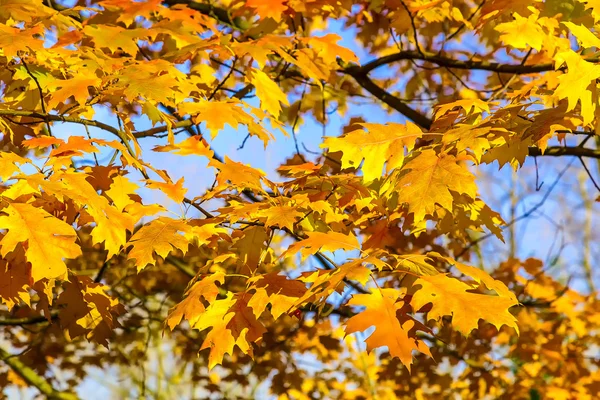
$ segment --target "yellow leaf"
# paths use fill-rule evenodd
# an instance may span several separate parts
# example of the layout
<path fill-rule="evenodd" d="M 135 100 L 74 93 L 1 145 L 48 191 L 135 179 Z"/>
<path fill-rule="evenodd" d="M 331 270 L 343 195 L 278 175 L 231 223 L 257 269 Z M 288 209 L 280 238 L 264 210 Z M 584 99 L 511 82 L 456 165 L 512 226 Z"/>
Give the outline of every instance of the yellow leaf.
<path fill-rule="evenodd" d="M 297 242 L 291 245 L 280 257 L 289 257 L 300 251 L 303 260 L 309 255 L 317 253 L 319 251 L 326 251 L 345 250 L 349 251 L 354 250 L 360 250 L 360 245 L 357 238 L 352 235 L 347 235 L 336 232 L 329 232 L 325 233 L 319 232 L 307 232 L 306 234 L 308 238 Z"/>
<path fill-rule="evenodd" d="M 600 39 L 586 27 L 582 25 L 578 25 L 574 23 L 570 22 L 562 22 L 563 25 L 567 26 L 572 34 L 575 35 L 578 41 L 584 48 L 588 48 L 593 47 L 600 48 Z"/>
<path fill-rule="evenodd" d="M 328 147 L 330 152 L 342 151 L 343 155 L 341 159 L 343 169 L 351 167 L 358 168 L 362 160 L 365 160 L 362 166 L 363 178 L 366 184 L 380 177 L 385 163 L 387 173 L 403 164 L 405 151 L 411 151 L 415 144 L 416 140 L 422 136 L 422 130 L 410 121 L 406 125 L 402 124 L 391 123 L 384 125 L 363 123 L 361 124 L 368 132 L 361 129 L 350 132 L 341 137 L 326 138 L 321 147 Z"/>
<path fill-rule="evenodd" d="M 210 148 L 200 136 L 192 136 L 177 144 L 168 145 L 164 146 L 157 146 L 153 148 L 153 151 L 160 152 L 172 152 L 176 154 L 184 156 L 191 155 L 197 155 L 204 156 L 212 160 L 214 153 Z"/>
<path fill-rule="evenodd" d="M 185 254 L 188 248 L 189 242 L 183 234 L 190 230 L 190 228 L 185 221 L 173 219 L 165 217 L 159 217 L 139 229 L 128 242 L 126 247 L 132 246 L 127 258 L 136 260 L 135 265 L 139 271 L 147 266 L 147 265 L 155 265 L 154 252 L 164 259 L 175 249 L 179 249 Z"/>
<path fill-rule="evenodd" d="M 44 278 L 57 278 L 61 279 L 66 276 L 67 268 L 63 258 L 76 258 L 82 254 L 79 246 L 75 243 L 77 236 L 74 229 L 66 223 L 54 217 L 45 211 L 29 204 L 13 203 L 1 211 L 9 215 L 0 215 L 0 229 L 8 229 L 7 233 L 0 242 L 1 248 L 0 254 L 4 257 L 16 247 L 18 243 L 26 244 L 26 256 L 31 265 L 31 274 L 34 283 Z"/>
<path fill-rule="evenodd" d="M 284 206 L 279 205 L 275 206 L 272 206 L 264 210 L 262 210 L 260 214 L 266 217 L 267 219 L 265 223 L 266 226 L 276 226 L 280 228 L 286 228 L 291 231 L 293 230 L 293 226 L 297 219 L 302 217 L 303 213 L 299 212 L 295 207 L 291 206 Z"/>
<path fill-rule="evenodd" d="M 166 322 L 171 330 L 181 323 L 182 319 L 186 319 L 189 322 L 190 326 L 194 326 L 202 314 L 206 309 L 202 302 L 202 298 L 210 304 L 214 301 L 219 293 L 219 289 L 215 283 L 223 284 L 225 277 L 223 273 L 217 272 L 196 282 L 186 293 L 186 298 L 170 310 Z"/>
<path fill-rule="evenodd" d="M 262 19 L 267 18 L 272 18 L 276 21 L 280 21 L 283 13 L 287 10 L 287 0 L 246 0 L 246 6 L 249 7 L 254 8 L 259 15 Z"/>
<path fill-rule="evenodd" d="M 557 54 L 555 58 L 557 67 L 566 62 L 568 69 L 566 73 L 558 77 L 559 85 L 553 94 L 559 99 L 567 98 L 568 102 L 568 107 L 567 112 L 573 110 L 579 101 L 581 105 L 581 115 L 583 118 L 583 123 L 587 124 L 593 121 L 596 105 L 592 100 L 592 93 L 589 89 L 595 90 L 596 86 L 596 79 L 600 78 L 600 66 L 584 60 L 580 55 L 570 50 Z"/>
<path fill-rule="evenodd" d="M 478 320 L 483 319 L 500 329 L 503 324 L 512 327 L 518 332 L 518 328 L 515 317 L 507 309 L 517 304 L 516 298 L 480 294 L 467 292 L 474 288 L 454 278 L 447 277 L 444 273 L 439 275 L 419 277 L 414 283 L 421 286 L 412 297 L 411 305 L 416 312 L 427 304 L 432 302 L 432 307 L 428 314 L 429 319 L 438 319 L 444 316 L 452 316 L 452 323 L 457 330 L 466 335 L 478 327 Z"/>
<path fill-rule="evenodd" d="M 537 21 L 538 17 L 537 14 L 533 13 L 527 18 L 521 17 L 516 11 L 513 15 L 514 21 L 498 24 L 494 29 L 501 32 L 500 39 L 505 43 L 517 49 L 525 49 L 529 46 L 539 51 L 541 50 L 543 41 L 546 36 L 542 28 Z"/>
<path fill-rule="evenodd" d="M 127 206 L 134 203 L 129 194 L 135 194 L 135 190 L 138 190 L 138 185 L 132 182 L 123 175 L 119 175 L 113 178 L 113 182 L 110 187 L 110 188 L 106 193 L 112 200 L 117 209 L 121 212 Z"/>
<path fill-rule="evenodd" d="M 256 94 L 260 100 L 261 108 L 265 110 L 275 117 L 278 117 L 281 111 L 281 102 L 285 105 L 290 105 L 285 94 L 277 84 L 265 73 L 259 70 L 253 70 L 250 76 L 250 82 L 255 86 Z"/>
<path fill-rule="evenodd" d="M 150 188 L 159 190 L 166 194 L 169 198 L 178 203 L 182 203 L 188 190 L 183 187 L 184 181 L 184 177 L 181 177 L 176 183 L 168 182 L 160 182 L 152 180 L 146 180 L 146 186 Z"/>
<path fill-rule="evenodd" d="M 409 319 L 402 324 L 397 316 L 397 312 L 402 306 L 404 302 L 397 302 L 399 290 L 391 288 L 373 290 L 371 294 L 361 294 L 353 295 L 348 305 L 363 306 L 367 308 L 348 320 L 345 329 L 346 334 L 364 331 L 375 325 L 375 330 L 365 341 L 369 352 L 375 348 L 386 346 L 391 355 L 398 358 L 409 370 L 412 363 L 412 350 L 419 350 L 417 339 L 409 336 L 409 332 L 416 323 Z"/>
<path fill-rule="evenodd" d="M 452 212 L 453 200 L 452 192 L 465 194 L 474 199 L 476 197 L 477 189 L 474 176 L 466 167 L 459 164 L 454 156 L 442 154 L 438 155 L 432 150 L 425 150 L 405 165 L 401 171 L 400 178 L 391 190 L 397 194 L 399 203 L 407 203 L 409 211 L 413 213 L 415 222 L 421 221 L 427 215 L 433 215 L 437 204 L 447 210 Z"/>

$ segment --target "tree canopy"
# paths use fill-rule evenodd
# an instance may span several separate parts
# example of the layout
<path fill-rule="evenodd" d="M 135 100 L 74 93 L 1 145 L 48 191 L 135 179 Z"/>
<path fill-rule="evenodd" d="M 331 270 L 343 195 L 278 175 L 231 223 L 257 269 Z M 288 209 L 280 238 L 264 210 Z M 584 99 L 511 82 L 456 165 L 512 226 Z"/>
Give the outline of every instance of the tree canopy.
<path fill-rule="evenodd" d="M 371 399 L 507 398 L 590 399 L 600 391 L 600 303 L 596 297 L 594 270 L 598 252 L 595 228 L 600 172 L 600 2 L 594 0 L 503 1 L 499 0 L 0 0 L 0 384 L 7 398 L 19 393 L 58 399 L 92 398 L 103 385 L 120 398 L 190 398 Z M 537 233 L 518 239 L 536 215 L 554 225 L 533 222 Z M 563 243 L 549 244 L 548 226 L 556 226 Z M 550 200 L 557 204 L 551 217 L 541 211 Z M 551 248 L 545 260 L 539 257 L 539 248 Z M 537 196 L 534 203 L 521 207 L 528 195 Z M 264 167 L 275 158 L 278 168 Z"/>

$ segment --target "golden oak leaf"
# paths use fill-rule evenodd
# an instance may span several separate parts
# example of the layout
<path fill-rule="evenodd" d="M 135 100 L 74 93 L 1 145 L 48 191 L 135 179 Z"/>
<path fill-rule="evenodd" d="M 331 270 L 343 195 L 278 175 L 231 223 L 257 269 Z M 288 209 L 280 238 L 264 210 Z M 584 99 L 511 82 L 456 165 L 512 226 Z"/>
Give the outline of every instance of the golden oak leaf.
<path fill-rule="evenodd" d="M 590 89 L 596 90 L 596 79 L 600 78 L 600 66 L 584 60 L 579 54 L 571 50 L 555 55 L 556 65 L 558 66 L 566 62 L 568 69 L 566 73 L 558 77 L 559 84 L 554 93 L 558 99 L 568 98 L 568 111 L 573 110 L 579 101 L 581 105 L 581 114 L 584 124 L 590 123 L 594 118 L 594 113 L 596 109 L 596 105 L 592 100 L 592 93 Z"/>
<path fill-rule="evenodd" d="M 48 181 L 44 179 L 36 179 L 34 183 L 42 187 L 47 191 L 61 198 L 64 196 L 70 198 L 81 206 L 85 206 L 87 211 L 92 217 L 96 225 L 92 231 L 92 237 L 95 243 L 104 243 L 107 250 L 109 258 L 118 253 L 122 245 L 126 244 L 126 231 L 132 231 L 135 223 L 131 215 L 121 212 L 109 204 L 107 198 L 99 195 L 94 187 L 88 182 L 86 174 L 79 173 L 72 171 L 67 171 L 56 173 L 51 177 L 53 181 Z M 28 182 L 33 183 L 32 176 L 28 176 Z"/>
<path fill-rule="evenodd" d="M 47 102 L 47 106 L 51 109 L 53 109 L 61 103 L 65 103 L 73 95 L 75 102 L 81 105 L 85 105 L 90 95 L 88 88 L 91 87 L 95 88 L 101 85 L 102 81 L 101 79 L 94 76 L 84 75 L 82 76 L 76 76 L 70 79 L 64 80 L 57 80 L 51 81 L 48 85 L 48 90 L 51 90 L 52 95 Z"/>
<path fill-rule="evenodd" d="M 334 291 L 342 292 L 345 287 L 344 279 L 349 279 L 360 282 L 364 286 L 371 277 L 371 270 L 363 265 L 369 259 L 358 259 L 344 264 L 333 270 L 328 271 L 322 270 L 318 270 L 299 278 L 304 282 L 311 284 L 310 289 L 301 297 L 296 301 L 295 305 L 298 306 L 309 300 L 313 302 L 328 298 Z"/>
<path fill-rule="evenodd" d="M 457 107 L 462 108 L 466 114 L 474 113 L 490 112 L 489 104 L 481 99 L 464 99 L 436 106 L 435 118 L 438 119 L 449 111 Z"/>
<path fill-rule="evenodd" d="M 0 242 L 1 246 L 0 254 L 4 257 L 10 252 L 14 250 L 17 244 L 27 242 L 26 255 L 27 259 L 31 264 L 31 275 L 34 283 L 44 278 L 62 278 L 66 276 L 67 268 L 63 258 L 75 258 L 81 255 L 81 248 L 75 243 L 77 236 L 73 228 L 69 225 L 46 212 L 29 204 L 19 203 L 13 203 L 1 211 L 9 215 L 0 215 L 0 229 L 8 229 L 7 233 Z"/>
<path fill-rule="evenodd" d="M 230 321 L 234 317 L 234 313 L 230 312 L 231 307 L 236 303 L 232 293 L 228 292 L 226 298 L 213 301 L 199 317 L 195 322 L 192 328 L 202 331 L 209 328 L 212 328 L 205 338 L 200 350 L 210 348 L 208 367 L 211 369 L 217 365 L 222 363 L 225 354 L 233 355 L 233 349 L 236 343 L 236 340 L 227 326 Z"/>
<path fill-rule="evenodd" d="M 341 137 L 333 138 L 326 138 L 321 147 L 328 147 L 330 152 L 343 152 L 341 160 L 343 169 L 351 167 L 358 168 L 362 160 L 364 160 L 361 169 L 363 173 L 363 179 L 367 183 L 381 177 L 384 165 L 387 173 L 403 164 L 405 151 L 411 151 L 417 139 L 421 137 L 423 133 L 419 127 L 409 121 L 406 125 L 402 124 L 390 123 L 385 125 L 360 123 L 367 131 L 361 129 L 350 132 Z"/>
<path fill-rule="evenodd" d="M 153 148 L 153 151 L 160 152 L 172 152 L 176 154 L 184 156 L 191 155 L 197 155 L 204 156 L 212 160 L 214 153 L 210 148 L 206 142 L 199 136 L 192 136 L 179 143 L 170 145 L 162 146 L 157 146 Z"/>
<path fill-rule="evenodd" d="M 188 320 L 190 326 L 194 326 L 200 316 L 206 309 L 202 301 L 203 299 L 209 303 L 214 302 L 219 293 L 219 289 L 216 283 L 223 284 L 225 276 L 220 272 L 216 272 L 194 283 L 192 287 L 187 291 L 183 300 L 170 310 L 166 322 L 171 330 L 181 323 L 182 319 Z"/>
<path fill-rule="evenodd" d="M 344 47 L 337 44 L 342 38 L 336 34 L 330 33 L 320 37 L 311 35 L 305 38 L 300 38 L 300 40 L 307 42 L 316 52 L 319 57 L 329 64 L 337 65 L 337 61 L 338 57 L 347 62 L 357 63 L 359 61 L 354 52 Z"/>
<path fill-rule="evenodd" d="M 139 186 L 131 181 L 123 175 L 118 175 L 114 177 L 109 190 L 106 191 L 106 193 L 111 199 L 116 207 L 119 211 L 123 211 L 123 209 L 129 205 L 135 203 L 129 195 L 135 194 L 135 190 L 137 190 Z"/>
<path fill-rule="evenodd" d="M 256 94 L 260 100 L 261 107 L 275 117 L 278 117 L 281 111 L 281 102 L 285 105 L 289 105 L 287 97 L 278 85 L 265 73 L 259 70 L 253 70 L 251 75 L 249 77 L 249 81 L 255 86 Z"/>
<path fill-rule="evenodd" d="M 390 354 L 394 357 L 398 357 L 409 370 L 412 363 L 412 350 L 419 350 L 416 337 L 409 337 L 409 331 L 414 327 L 414 321 L 410 320 L 401 323 L 396 312 L 405 304 L 397 301 L 400 293 L 396 288 L 375 289 L 371 294 L 354 294 L 348 304 L 355 306 L 364 306 L 366 309 L 348 320 L 345 329 L 346 334 L 364 331 L 375 325 L 375 330 L 365 341 L 368 352 L 377 347 L 387 346 Z"/>
<path fill-rule="evenodd" d="M 33 188 L 29 185 L 25 179 L 20 179 L 15 183 L 11 185 L 8 189 L 2 192 L 2 196 L 9 199 L 15 200 L 19 197 L 25 195 L 33 194 L 35 193 L 39 193 L 39 191 Z"/>
<path fill-rule="evenodd" d="M 0 24 L 0 50 L 4 56 L 10 59 L 18 55 L 19 51 L 27 51 L 27 49 L 34 51 L 44 50 L 44 41 L 34 37 L 40 36 L 43 32 L 43 25 L 37 25 L 30 29 L 21 30 L 21 29 L 11 27 L 4 24 Z"/>
<path fill-rule="evenodd" d="M 237 128 L 239 124 L 248 125 L 254 123 L 254 118 L 243 109 L 239 101 L 231 100 L 226 101 L 212 101 L 184 102 L 178 105 L 178 109 L 181 114 L 190 114 L 194 123 L 200 123 L 205 122 L 208 129 L 214 139 L 217 133 L 227 125 Z"/>
<path fill-rule="evenodd" d="M 28 160 L 14 153 L 8 152 L 2 152 L 0 155 L 0 179 L 5 182 L 12 176 L 16 173 L 20 171 L 20 169 L 16 164 L 25 164 L 30 162 Z"/>
<path fill-rule="evenodd" d="M 182 203 L 188 190 L 188 189 L 183 187 L 184 181 L 184 177 L 181 177 L 176 183 L 168 182 L 160 182 L 152 180 L 146 180 L 146 187 L 159 190 L 167 195 L 169 198 L 178 203 Z"/>
<path fill-rule="evenodd" d="M 144 30 L 131 29 L 131 30 L 115 26 L 109 26 L 105 24 L 101 25 L 102 26 L 89 24 L 84 27 L 83 32 L 87 36 L 91 37 L 95 45 L 99 49 L 107 49 L 112 53 L 120 49 L 133 56 L 137 55 L 138 49 L 135 39 L 141 36 L 144 36 Z"/>
<path fill-rule="evenodd" d="M 275 205 L 261 211 L 261 215 L 267 217 L 265 224 L 267 226 L 276 226 L 280 228 L 286 228 L 293 231 L 293 226 L 297 219 L 302 217 L 303 213 L 298 211 L 296 207 L 283 205 Z"/>
<path fill-rule="evenodd" d="M 185 233 L 186 238 L 192 243 L 198 246 L 201 246 L 210 243 L 212 238 L 215 237 L 219 238 L 219 235 L 227 235 L 228 231 L 224 228 L 219 226 L 215 223 L 207 223 L 206 220 L 192 220 L 187 223 L 190 225 L 190 230 Z"/>
<path fill-rule="evenodd" d="M 255 9 L 258 14 L 262 18 L 272 18 L 276 21 L 280 21 L 283 13 L 287 10 L 287 0 L 246 0 L 246 6 L 250 7 Z"/>
<path fill-rule="evenodd" d="M 518 301 L 515 294 L 509 290 L 507 286 L 502 282 L 493 278 L 487 273 L 484 270 L 458 262 L 445 256 L 445 260 L 456 267 L 460 272 L 474 279 L 477 283 L 485 285 L 490 290 L 494 290 L 498 296 L 505 297 L 516 303 L 517 305 Z"/>
<path fill-rule="evenodd" d="M 180 81 L 177 79 L 182 73 L 168 64 L 163 64 L 165 60 L 157 60 L 155 61 L 129 67 L 121 70 L 118 76 L 118 88 L 123 90 L 123 92 L 128 99 L 133 100 L 138 98 L 138 96 L 144 99 L 156 101 L 165 104 L 174 104 L 173 100 L 179 91 Z M 169 142 L 172 141 L 170 137 Z"/>
<path fill-rule="evenodd" d="M 464 166 L 457 163 L 457 159 L 453 156 L 445 154 L 437 155 L 434 150 L 425 150 L 405 165 L 401 171 L 399 179 L 391 190 L 397 193 L 399 202 L 408 204 L 408 211 L 414 214 L 415 222 L 421 221 L 427 215 L 433 215 L 437 204 L 447 210 L 452 212 L 453 199 L 452 192 L 467 195 L 474 199 L 477 192 L 474 175 Z"/>
<path fill-rule="evenodd" d="M 94 145 L 94 141 L 80 136 L 70 136 L 67 142 L 59 144 L 59 146 L 51 151 L 50 157 L 66 157 L 83 156 L 84 153 L 94 153 L 100 151 Z"/>
<path fill-rule="evenodd" d="M 546 36 L 542 28 L 538 22 L 538 14 L 532 13 L 528 18 L 522 17 L 516 12 L 513 15 L 514 21 L 503 23 L 496 25 L 495 30 L 501 32 L 500 39 L 505 43 L 517 49 L 525 49 L 529 46 L 539 51 L 541 50 L 543 42 Z"/>
<path fill-rule="evenodd" d="M 488 138 L 492 129 L 491 127 L 474 127 L 468 124 L 456 124 L 454 128 L 444 132 L 442 139 L 443 143 L 453 144 L 459 153 L 469 150 L 471 151 L 467 154 L 472 154 L 475 161 L 479 163 L 483 154 L 493 145 Z"/>
<path fill-rule="evenodd" d="M 564 22 L 563 20 L 562 24 L 568 27 L 571 33 L 576 36 L 577 40 L 584 48 L 588 48 L 593 47 L 600 48 L 600 39 L 586 27 L 582 25 L 578 25 L 574 23 L 570 22 Z"/>
<path fill-rule="evenodd" d="M 189 226 L 185 221 L 173 219 L 165 217 L 159 217 L 139 229 L 127 243 L 127 247 L 133 246 L 128 254 L 128 258 L 136 260 L 135 265 L 139 271 L 147 266 L 155 264 L 154 253 L 165 259 L 174 249 L 182 250 L 183 254 L 187 252 L 189 242 L 183 234 L 190 230 Z"/>
<path fill-rule="evenodd" d="M 355 250 L 360 250 L 360 244 L 355 236 L 330 231 L 326 233 L 320 232 L 306 232 L 307 238 L 292 244 L 280 257 L 291 257 L 300 251 L 303 261 L 307 257 L 320 251 L 327 251 L 344 250 L 348 251 Z"/>
<path fill-rule="evenodd" d="M 0 16 L 4 19 L 12 18 L 13 20 L 18 21 L 31 22 L 34 17 L 47 17 L 53 14 L 54 10 L 39 2 L 28 0 L 0 0 Z"/>
<path fill-rule="evenodd" d="M 252 189 L 263 193 L 262 181 L 267 175 L 262 171 L 240 163 L 232 161 L 229 157 L 225 156 L 223 163 L 212 159 L 208 165 L 216 167 L 220 171 L 217 177 L 217 181 L 220 187 L 226 187 L 230 185 L 239 189 Z"/>
<path fill-rule="evenodd" d="M 413 254 L 407 254 L 403 255 L 391 255 L 397 261 L 396 267 L 397 269 L 406 270 L 421 276 L 426 275 L 435 275 L 439 273 L 437 269 L 432 264 L 432 260 L 429 255 Z"/>
<path fill-rule="evenodd" d="M 278 319 L 283 313 L 288 312 L 307 291 L 305 284 L 297 280 L 290 279 L 283 275 L 279 275 L 276 271 L 262 275 L 253 277 L 247 281 L 249 284 L 253 283 L 252 287 L 256 291 L 248 301 L 248 305 L 253 311 L 256 318 L 260 317 L 269 302 L 272 306 L 270 312 L 274 319 Z"/>
<path fill-rule="evenodd" d="M 518 327 L 516 323 L 516 318 L 507 310 L 518 303 L 515 297 L 496 296 L 467 292 L 474 288 L 444 274 L 420 277 L 414 283 L 421 286 L 414 294 L 410 304 L 416 312 L 427 304 L 432 302 L 432 307 L 428 314 L 428 318 L 437 320 L 443 316 L 452 316 L 452 323 L 458 331 L 466 335 L 478 327 L 478 320 L 483 319 L 500 329 L 503 324 L 512 327 L 518 332 Z M 480 279 L 483 277 L 473 274 Z"/>
<path fill-rule="evenodd" d="M 65 143 L 65 141 L 61 139 L 50 136 L 40 136 L 42 137 L 37 137 L 30 139 L 25 140 L 21 143 L 26 146 L 30 148 L 45 148 L 56 145 L 61 145 Z"/>

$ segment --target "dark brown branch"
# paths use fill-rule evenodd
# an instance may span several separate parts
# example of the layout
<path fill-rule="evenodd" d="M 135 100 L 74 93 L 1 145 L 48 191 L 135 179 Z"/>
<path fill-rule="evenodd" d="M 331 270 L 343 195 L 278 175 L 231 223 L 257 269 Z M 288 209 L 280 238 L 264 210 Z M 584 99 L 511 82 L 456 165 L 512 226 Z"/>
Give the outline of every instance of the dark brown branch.
<path fill-rule="evenodd" d="M 359 67 L 354 66 L 343 69 L 343 72 L 353 77 L 357 83 L 374 96 L 386 104 L 402 114 L 427 131 L 432 125 L 432 120 L 407 105 L 397 97 L 392 95 L 372 81 L 367 75 L 368 74 Z"/>
<path fill-rule="evenodd" d="M 553 63 L 546 63 L 526 65 L 516 64 L 503 64 L 494 62 L 467 60 L 458 60 L 431 53 L 421 53 L 417 51 L 410 50 L 406 50 L 375 59 L 361 66 L 353 66 L 346 68 L 341 71 L 347 73 L 349 69 L 357 70 L 365 74 L 379 67 L 392 63 L 404 60 L 417 60 L 429 62 L 437 65 L 443 67 L 466 70 L 482 70 L 500 73 L 516 74 L 519 75 L 551 71 L 555 69 Z M 596 59 L 590 59 L 587 61 L 599 61 Z M 559 69 L 564 69 L 567 67 L 562 67 Z"/>
<path fill-rule="evenodd" d="M 551 156 L 556 157 L 563 156 L 567 156 L 586 157 L 591 158 L 600 159 L 600 150 L 586 148 L 580 147 L 548 147 L 542 154 L 541 149 L 535 147 L 529 147 L 529 156 Z"/>

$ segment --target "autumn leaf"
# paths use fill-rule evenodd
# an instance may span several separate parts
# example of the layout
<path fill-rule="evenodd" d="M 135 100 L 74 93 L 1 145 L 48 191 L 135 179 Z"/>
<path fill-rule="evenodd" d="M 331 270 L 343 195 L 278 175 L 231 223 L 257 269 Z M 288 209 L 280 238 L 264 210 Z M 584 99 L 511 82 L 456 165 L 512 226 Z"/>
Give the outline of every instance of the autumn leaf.
<path fill-rule="evenodd" d="M 195 282 L 192 286 L 185 294 L 186 298 L 171 309 L 167 318 L 166 323 L 172 331 L 183 319 L 187 320 L 193 327 L 201 315 L 206 309 L 202 300 L 210 303 L 214 302 L 219 293 L 219 289 L 216 283 L 223 284 L 225 276 L 221 273 L 216 273 Z"/>
<path fill-rule="evenodd" d="M 0 230 L 8 230 L 0 242 L 0 255 L 5 258 L 8 253 L 15 250 L 16 246 L 20 244 L 26 247 L 25 253 L 28 260 L 31 264 L 31 276 L 34 283 L 42 279 L 64 278 L 68 270 L 63 258 L 76 258 L 82 254 L 81 249 L 76 243 L 77 237 L 75 230 L 68 224 L 56 218 L 45 211 L 25 203 L 13 203 L 1 210 L 5 215 L 0 215 Z"/>
<path fill-rule="evenodd" d="M 105 192 L 112 200 L 115 205 L 119 211 L 123 211 L 123 209 L 129 205 L 134 203 L 130 196 L 131 194 L 135 194 L 135 190 L 137 190 L 138 186 L 122 175 L 119 175 L 113 178 L 113 182 L 110 187 L 111 188 Z"/>
<path fill-rule="evenodd" d="M 600 66 L 584 60 L 581 56 L 571 50 L 556 55 L 558 65 L 566 62 L 568 69 L 567 73 L 558 77 L 559 84 L 553 94 L 559 99 L 567 98 L 568 102 L 568 107 L 567 111 L 573 110 L 579 101 L 581 108 L 581 114 L 585 125 L 593 120 L 596 107 L 592 100 L 592 93 L 589 89 L 595 87 L 596 79 L 600 78 Z"/>
<path fill-rule="evenodd" d="M 378 347 L 386 346 L 393 357 L 398 357 L 404 366 L 410 370 L 413 350 L 419 350 L 416 337 L 409 337 L 409 331 L 414 327 L 414 322 L 410 320 L 401 323 L 397 316 L 397 312 L 401 308 L 403 303 L 397 301 L 400 294 L 397 289 L 389 288 L 385 289 L 377 289 L 369 294 L 355 294 L 347 304 L 357 306 L 364 306 L 365 310 L 349 319 L 346 323 L 345 332 L 349 334 L 366 330 L 375 325 L 375 330 L 365 341 L 369 352 Z"/>
<path fill-rule="evenodd" d="M 510 45 L 518 49 L 523 49 L 529 46 L 537 50 L 541 50 L 545 34 L 539 23 L 537 22 L 538 18 L 537 14 L 533 13 L 527 18 L 523 17 L 515 12 L 513 15 L 515 21 L 498 24 L 495 29 L 501 33 L 500 39 L 505 43 Z"/>
<path fill-rule="evenodd" d="M 22 302 L 30 306 L 29 282 L 30 284 L 29 274 L 25 265 L 15 265 L 4 260 L 0 260 L 0 301 L 10 310 L 12 310 L 14 306 Z"/>
<path fill-rule="evenodd" d="M 412 150 L 416 142 L 422 135 L 422 130 L 410 122 L 405 125 L 401 124 L 388 124 L 384 125 L 374 124 L 361 124 L 367 131 L 361 129 L 350 132 L 340 138 L 326 138 L 322 146 L 328 148 L 330 152 L 342 151 L 342 168 L 357 167 L 364 161 L 361 168 L 365 182 L 368 183 L 382 176 L 383 164 L 387 165 L 384 172 L 388 173 L 392 170 L 401 166 L 404 160 L 405 152 Z"/>
<path fill-rule="evenodd" d="M 285 105 L 289 105 L 289 103 L 286 96 L 276 83 L 266 74 L 259 70 L 254 70 L 249 78 L 256 91 L 256 94 L 261 101 L 261 107 L 274 116 L 278 117 L 281 111 L 281 103 Z"/>
<path fill-rule="evenodd" d="M 204 156 L 210 159 L 214 157 L 214 152 L 208 146 L 199 136 L 192 136 L 177 144 L 162 146 L 155 146 L 152 151 L 161 152 L 167 152 L 169 151 L 179 155 L 185 156 L 190 155 L 197 155 Z"/>
<path fill-rule="evenodd" d="M 477 189 L 473 175 L 466 167 L 458 163 L 455 157 L 443 154 L 438 155 L 432 150 L 424 150 L 417 156 L 409 161 L 402 169 L 398 179 L 388 191 L 388 195 L 397 194 L 399 203 L 407 203 L 409 212 L 413 212 L 415 221 L 420 221 L 427 215 L 434 215 L 436 204 L 451 212 L 453 204 L 453 193 L 464 194 L 475 199 Z"/>
<path fill-rule="evenodd" d="M 280 257 L 290 257 L 299 252 L 304 260 L 309 255 L 314 254 L 320 251 L 330 251 L 343 250 L 347 251 L 356 250 L 360 250 L 360 244 L 355 236 L 342 234 L 337 232 L 329 232 L 325 233 L 319 232 L 307 232 L 307 238 L 291 245 Z"/>
<path fill-rule="evenodd" d="M 286 0 L 246 0 L 246 6 L 250 7 L 255 9 L 257 14 L 258 14 L 263 18 L 272 18 L 277 21 L 281 20 L 282 15 L 287 9 Z"/>
<path fill-rule="evenodd" d="M 268 226 L 274 226 L 287 229 L 291 231 L 293 230 L 293 226 L 299 218 L 303 218 L 303 213 L 298 211 L 294 206 L 278 205 L 276 206 L 272 206 L 265 210 L 261 211 L 261 214 L 266 217 L 266 222 L 264 223 Z"/>
<path fill-rule="evenodd" d="M 452 316 L 452 324 L 460 332 L 466 335 L 478 327 L 478 321 L 482 319 L 492 324 L 499 329 L 504 325 L 514 328 L 518 333 L 517 319 L 507 310 L 518 303 L 514 297 L 494 296 L 468 292 L 474 288 L 444 274 L 440 274 L 432 276 L 423 276 L 415 281 L 415 285 L 420 285 L 411 300 L 411 305 L 415 311 L 419 310 L 428 303 L 432 303 L 432 307 L 426 318 L 438 320 L 443 316 Z"/>
<path fill-rule="evenodd" d="M 182 220 L 178 220 L 165 217 L 160 217 L 141 227 L 131 238 L 126 246 L 131 248 L 128 257 L 136 260 L 135 264 L 138 271 L 149 265 L 155 265 L 154 253 L 165 259 L 173 250 L 177 249 L 185 253 L 188 248 L 189 242 L 182 233 L 186 232 L 191 228 Z"/>
<path fill-rule="evenodd" d="M 184 177 L 182 177 L 176 182 L 162 182 L 151 180 L 146 180 L 146 187 L 153 189 L 157 189 L 166 194 L 169 198 L 177 203 L 182 203 L 188 190 L 188 189 L 183 187 L 184 181 Z"/>

